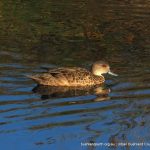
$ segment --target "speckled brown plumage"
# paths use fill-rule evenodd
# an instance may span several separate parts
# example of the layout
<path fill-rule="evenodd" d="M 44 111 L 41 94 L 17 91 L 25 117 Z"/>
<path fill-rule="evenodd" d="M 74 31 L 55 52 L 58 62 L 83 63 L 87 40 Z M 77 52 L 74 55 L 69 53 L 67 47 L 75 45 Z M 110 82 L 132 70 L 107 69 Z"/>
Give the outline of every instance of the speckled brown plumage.
<path fill-rule="evenodd" d="M 29 77 L 36 81 L 37 83 L 42 85 L 59 86 L 90 86 L 100 84 L 102 84 L 105 80 L 103 76 L 97 76 L 93 74 L 89 71 L 83 68 L 77 67 L 72 67 L 68 68 L 62 67 L 61 68 L 53 69 L 47 69 L 47 72 L 45 73 L 34 75 Z"/>
<path fill-rule="evenodd" d="M 116 76 L 118 75 L 110 71 L 110 67 L 107 62 L 101 61 L 96 61 L 92 66 L 91 72 L 86 69 L 78 67 L 62 67 L 54 69 L 50 69 L 44 68 L 48 71 L 47 72 L 39 74 L 28 76 L 28 77 L 32 79 L 39 84 L 43 85 L 56 86 L 67 86 L 71 87 L 78 86 L 90 86 L 102 84 L 105 80 L 102 74 L 108 73 L 112 75 Z"/>

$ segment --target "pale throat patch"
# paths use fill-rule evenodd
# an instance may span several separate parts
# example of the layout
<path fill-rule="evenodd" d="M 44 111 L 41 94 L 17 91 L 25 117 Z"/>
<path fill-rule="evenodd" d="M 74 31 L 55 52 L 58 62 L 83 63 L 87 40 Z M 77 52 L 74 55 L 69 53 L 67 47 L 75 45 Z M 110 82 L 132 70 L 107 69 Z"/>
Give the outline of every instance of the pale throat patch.
<path fill-rule="evenodd" d="M 94 70 L 94 75 L 101 76 L 102 76 L 101 71 L 97 70 L 95 72 Z"/>

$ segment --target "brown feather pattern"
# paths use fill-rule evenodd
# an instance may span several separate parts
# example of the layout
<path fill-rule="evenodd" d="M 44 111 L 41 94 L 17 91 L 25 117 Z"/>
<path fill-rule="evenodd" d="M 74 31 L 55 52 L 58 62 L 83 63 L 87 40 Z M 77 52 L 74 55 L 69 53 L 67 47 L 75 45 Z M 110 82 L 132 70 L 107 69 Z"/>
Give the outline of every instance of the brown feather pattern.
<path fill-rule="evenodd" d="M 62 68 L 52 69 L 47 69 L 47 72 L 40 74 L 28 76 L 28 77 L 32 79 L 39 84 L 43 85 L 58 86 L 90 86 L 100 84 L 102 84 L 105 80 L 103 76 L 97 76 L 93 74 L 89 71 L 83 68 L 77 67 L 73 67 L 69 68 L 61 67 Z"/>

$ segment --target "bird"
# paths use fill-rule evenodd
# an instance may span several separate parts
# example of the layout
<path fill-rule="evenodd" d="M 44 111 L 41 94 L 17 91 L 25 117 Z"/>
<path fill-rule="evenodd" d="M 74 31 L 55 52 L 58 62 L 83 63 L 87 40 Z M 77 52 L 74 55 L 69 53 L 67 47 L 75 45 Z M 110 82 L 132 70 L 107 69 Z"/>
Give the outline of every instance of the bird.
<path fill-rule="evenodd" d="M 84 86 L 82 87 L 98 85 L 105 83 L 105 79 L 103 75 L 107 73 L 115 76 L 119 76 L 118 75 L 112 72 L 111 73 L 110 67 L 108 63 L 104 61 L 95 61 L 97 62 L 93 63 L 91 70 L 88 70 L 84 68 L 78 67 L 68 67 L 50 68 L 44 68 L 48 71 L 39 74 L 31 75 L 27 75 L 28 78 L 30 78 L 40 85 L 53 86 L 62 86 L 73 87 Z"/>

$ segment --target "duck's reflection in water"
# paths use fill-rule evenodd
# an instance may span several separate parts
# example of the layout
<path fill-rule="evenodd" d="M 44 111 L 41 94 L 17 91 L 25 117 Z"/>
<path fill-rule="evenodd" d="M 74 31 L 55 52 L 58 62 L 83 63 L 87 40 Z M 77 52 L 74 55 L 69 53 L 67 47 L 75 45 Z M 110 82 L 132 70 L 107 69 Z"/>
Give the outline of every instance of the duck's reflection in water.
<path fill-rule="evenodd" d="M 41 95 L 41 99 L 57 98 L 61 98 L 74 97 L 79 96 L 94 95 L 92 94 L 96 95 L 96 97 L 95 101 L 99 101 L 111 99 L 110 98 L 108 94 L 110 93 L 110 89 L 106 87 L 102 86 L 86 87 L 65 87 L 49 86 L 38 85 L 31 90 L 35 93 L 37 93 Z"/>

